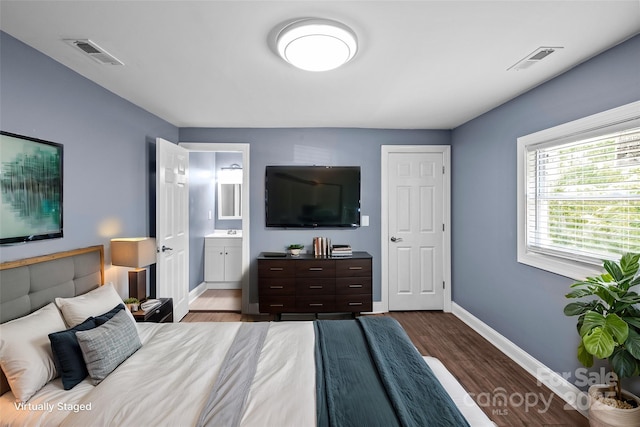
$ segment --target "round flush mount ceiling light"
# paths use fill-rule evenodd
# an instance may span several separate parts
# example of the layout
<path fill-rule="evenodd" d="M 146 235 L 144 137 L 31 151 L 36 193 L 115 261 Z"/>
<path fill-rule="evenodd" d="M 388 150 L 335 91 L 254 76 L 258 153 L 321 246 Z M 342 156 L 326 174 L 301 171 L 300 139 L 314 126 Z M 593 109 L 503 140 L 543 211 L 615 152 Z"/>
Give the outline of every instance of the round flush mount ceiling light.
<path fill-rule="evenodd" d="M 355 56 L 357 49 L 357 39 L 355 33 L 348 27 L 338 22 L 330 20 L 313 18 L 297 20 L 288 24 L 277 34 L 276 45 L 279 55 L 286 61 L 298 68 L 309 71 L 327 71 L 340 67 L 349 61 Z"/>

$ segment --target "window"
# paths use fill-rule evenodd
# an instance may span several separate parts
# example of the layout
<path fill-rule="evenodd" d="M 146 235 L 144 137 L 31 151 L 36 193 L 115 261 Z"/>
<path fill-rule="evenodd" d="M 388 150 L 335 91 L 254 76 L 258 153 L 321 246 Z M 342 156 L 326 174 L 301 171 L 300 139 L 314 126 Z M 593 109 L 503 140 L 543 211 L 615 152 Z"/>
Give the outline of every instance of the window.
<path fill-rule="evenodd" d="M 600 273 L 602 259 L 617 259 L 623 252 L 640 252 L 640 101 L 622 107 L 529 135 L 518 138 L 518 261 L 576 279 Z"/>

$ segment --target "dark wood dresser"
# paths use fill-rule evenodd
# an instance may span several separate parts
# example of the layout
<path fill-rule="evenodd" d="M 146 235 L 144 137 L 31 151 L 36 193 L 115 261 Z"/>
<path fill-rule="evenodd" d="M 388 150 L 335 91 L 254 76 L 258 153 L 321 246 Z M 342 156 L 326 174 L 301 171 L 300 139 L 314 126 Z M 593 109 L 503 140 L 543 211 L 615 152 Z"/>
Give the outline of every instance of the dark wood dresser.
<path fill-rule="evenodd" d="M 267 257 L 262 254 L 258 258 L 259 312 L 276 314 L 287 313 L 320 313 L 347 312 L 356 313 L 372 311 L 372 256 L 365 252 L 355 252 L 349 257 L 316 257 L 302 254 L 298 257 L 289 256 L 280 258 Z"/>

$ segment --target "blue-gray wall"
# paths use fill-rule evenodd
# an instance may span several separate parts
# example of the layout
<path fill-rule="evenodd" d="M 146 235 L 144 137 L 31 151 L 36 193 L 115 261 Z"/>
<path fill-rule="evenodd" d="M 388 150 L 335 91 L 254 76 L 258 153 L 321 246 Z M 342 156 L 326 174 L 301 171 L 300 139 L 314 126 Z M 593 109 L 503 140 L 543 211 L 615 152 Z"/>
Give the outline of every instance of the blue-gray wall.
<path fill-rule="evenodd" d="M 562 75 L 505 104 L 455 129 L 452 135 L 452 245 L 453 297 L 454 301 L 549 367 L 559 372 L 573 372 L 580 366 L 576 358 L 576 348 L 579 340 L 575 327 L 576 319 L 563 316 L 563 308 L 567 301 L 564 296 L 573 280 L 517 263 L 516 246 L 516 139 L 521 136 L 632 102 L 640 99 L 640 35 L 632 39 L 590 60 Z M 636 380 L 634 385 L 636 393 L 640 388 L 640 382 Z"/>
<path fill-rule="evenodd" d="M 394 144 L 419 145 L 450 145 L 450 131 L 410 130 L 392 130 L 315 128 L 299 129 L 217 129 L 181 128 L 179 141 L 225 143 L 250 143 L 250 149 L 250 257 L 254 260 L 261 251 L 283 251 L 290 243 L 301 243 L 310 246 L 314 236 L 330 237 L 333 243 L 347 243 L 352 245 L 353 250 L 369 252 L 373 257 L 373 278 L 374 300 L 379 301 L 381 290 L 380 268 L 381 246 L 381 225 L 380 221 L 381 203 L 381 146 Z M 361 167 L 361 213 L 370 216 L 370 226 L 356 229 L 320 229 L 302 230 L 265 228 L 264 175 L 266 165 L 288 165 L 297 163 L 337 166 L 355 165 Z M 257 276 L 255 260 L 251 267 L 251 277 L 250 302 L 257 302 Z"/>
<path fill-rule="evenodd" d="M 0 126 L 2 130 L 61 143 L 64 147 L 64 238 L 0 247 L 0 261 L 6 261 L 98 244 L 105 245 L 106 265 L 110 265 L 109 238 L 123 236 L 142 236 L 150 234 L 149 203 L 149 142 L 161 137 L 175 142 L 179 138 L 177 128 L 108 91 L 5 33 L 0 32 Z"/>

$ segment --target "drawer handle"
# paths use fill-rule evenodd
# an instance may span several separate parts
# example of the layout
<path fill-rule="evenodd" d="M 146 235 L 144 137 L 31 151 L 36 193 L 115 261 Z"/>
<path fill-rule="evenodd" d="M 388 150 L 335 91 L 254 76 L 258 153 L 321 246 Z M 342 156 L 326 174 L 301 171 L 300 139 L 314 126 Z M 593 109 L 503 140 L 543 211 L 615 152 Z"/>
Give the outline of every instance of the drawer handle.
<path fill-rule="evenodd" d="M 310 266 L 309 271 L 323 271 L 323 268 L 321 267 L 311 267 Z"/>
<path fill-rule="evenodd" d="M 351 284 L 350 283 L 349 288 L 361 288 L 364 286 L 361 284 Z"/>
<path fill-rule="evenodd" d="M 325 287 L 322 285 L 311 285 L 310 284 L 309 289 L 322 289 Z"/>
<path fill-rule="evenodd" d="M 350 265 L 349 270 L 361 270 L 364 268 L 360 266 L 351 266 Z"/>
<path fill-rule="evenodd" d="M 283 271 L 283 268 L 281 267 L 270 267 L 270 271 Z"/>
<path fill-rule="evenodd" d="M 284 307 L 284 304 L 270 304 L 270 307 Z"/>
<path fill-rule="evenodd" d="M 361 302 L 349 302 L 348 305 L 351 306 L 360 306 L 364 304 Z"/>
<path fill-rule="evenodd" d="M 269 287 L 271 288 L 269 289 L 283 289 L 284 287 L 285 286 L 277 285 L 273 285 Z"/>
<path fill-rule="evenodd" d="M 310 303 L 309 306 L 312 307 L 321 307 L 325 304 L 321 303 Z"/>

